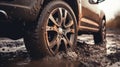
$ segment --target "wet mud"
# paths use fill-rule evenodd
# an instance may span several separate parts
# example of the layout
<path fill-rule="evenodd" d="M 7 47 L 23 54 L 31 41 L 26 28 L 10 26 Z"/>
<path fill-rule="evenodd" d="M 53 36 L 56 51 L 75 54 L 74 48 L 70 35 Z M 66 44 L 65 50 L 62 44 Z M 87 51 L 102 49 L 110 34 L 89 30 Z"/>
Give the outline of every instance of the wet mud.
<path fill-rule="evenodd" d="M 3 46 L 0 46 L 0 67 L 120 67 L 120 31 L 118 30 L 114 30 L 110 29 L 108 30 L 107 31 L 107 46 L 101 45 L 103 46 L 95 45 L 94 46 L 92 35 L 84 35 L 78 36 L 78 40 L 77 44 L 76 53 L 71 51 L 69 51 L 66 53 L 62 52 L 58 54 L 54 57 L 51 57 L 47 56 L 47 57 L 35 60 L 31 60 L 31 59 L 24 46 L 23 40 L 17 40 L 15 41 L 7 39 L 1 39 L 0 44 Z"/>

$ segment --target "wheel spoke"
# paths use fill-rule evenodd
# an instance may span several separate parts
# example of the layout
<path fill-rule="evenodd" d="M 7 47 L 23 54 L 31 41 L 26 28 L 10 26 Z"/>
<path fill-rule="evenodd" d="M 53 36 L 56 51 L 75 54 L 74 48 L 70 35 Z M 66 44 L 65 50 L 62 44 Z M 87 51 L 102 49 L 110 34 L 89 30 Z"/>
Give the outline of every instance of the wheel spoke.
<path fill-rule="evenodd" d="M 106 41 L 106 24 L 105 20 L 103 20 L 102 25 L 102 38 L 105 43 Z"/>
<path fill-rule="evenodd" d="M 49 46 L 51 49 L 57 44 L 57 40 L 55 39 L 52 41 L 51 41 Z"/>
<path fill-rule="evenodd" d="M 58 36 L 51 41 L 49 46 L 51 49 L 54 48 L 55 45 L 57 47 L 52 51 L 56 53 L 57 53 L 59 49 L 61 42 L 61 36 L 57 35 Z"/>
<path fill-rule="evenodd" d="M 67 10 L 63 11 L 65 12 L 64 15 L 64 20 L 66 20 L 68 14 Z"/>
<path fill-rule="evenodd" d="M 106 36 L 106 31 L 104 31 L 102 33 L 104 39 Z"/>
<path fill-rule="evenodd" d="M 60 17 L 62 18 L 63 16 L 62 8 L 59 8 Z"/>
<path fill-rule="evenodd" d="M 55 53 L 57 53 L 60 47 L 61 42 L 61 38 L 57 38 L 57 46 L 55 50 Z"/>
<path fill-rule="evenodd" d="M 56 26 L 60 26 L 55 19 L 51 13 L 49 17 L 49 18 Z"/>
<path fill-rule="evenodd" d="M 103 30 L 104 31 L 106 31 L 106 27 L 104 25 Z"/>
<path fill-rule="evenodd" d="M 46 31 L 53 31 L 58 32 L 57 27 L 55 26 L 46 26 Z"/>
<path fill-rule="evenodd" d="M 75 30 L 73 29 L 70 30 L 71 33 L 75 33 Z"/>
<path fill-rule="evenodd" d="M 72 45 L 72 44 L 70 40 L 69 40 L 67 36 L 65 36 L 65 38 L 67 42 L 71 47 Z"/>
<path fill-rule="evenodd" d="M 62 22 L 63 16 L 62 8 L 59 8 L 59 15 L 60 25 L 62 25 L 62 24 L 63 20 Z"/>
<path fill-rule="evenodd" d="M 69 28 L 65 30 L 65 34 L 70 33 L 74 34 L 75 33 L 75 29 L 71 29 Z"/>
<path fill-rule="evenodd" d="M 56 36 L 50 43 L 50 47 L 52 47 L 58 44 L 58 39 L 59 41 L 58 36 Z"/>
<path fill-rule="evenodd" d="M 60 25 L 62 25 L 63 21 L 65 24 L 66 20 L 68 14 L 67 10 L 65 10 L 61 8 L 59 8 L 60 20 Z"/>
<path fill-rule="evenodd" d="M 68 42 L 64 36 L 62 39 L 64 43 L 65 47 L 66 50 L 67 48 L 67 46 Z"/>
<path fill-rule="evenodd" d="M 70 42 L 72 42 L 73 43 L 75 36 L 73 33 L 70 37 Z M 73 45 L 72 43 L 71 46 Z"/>
<path fill-rule="evenodd" d="M 73 20 L 71 20 L 66 24 L 64 23 L 65 28 L 69 28 L 73 26 L 74 24 Z"/>
<path fill-rule="evenodd" d="M 102 23 L 102 27 L 103 29 L 101 30 L 105 31 L 106 29 L 106 24 L 104 19 Z"/>

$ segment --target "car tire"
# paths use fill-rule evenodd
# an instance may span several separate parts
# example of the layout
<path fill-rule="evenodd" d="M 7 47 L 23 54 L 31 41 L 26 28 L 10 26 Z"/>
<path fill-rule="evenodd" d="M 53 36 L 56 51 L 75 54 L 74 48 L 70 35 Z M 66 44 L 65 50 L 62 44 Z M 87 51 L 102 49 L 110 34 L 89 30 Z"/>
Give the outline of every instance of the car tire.
<path fill-rule="evenodd" d="M 39 17 L 37 22 L 35 23 L 33 23 L 29 24 L 31 23 L 26 24 L 26 30 L 24 38 L 25 44 L 27 49 L 29 53 L 32 58 L 38 58 L 43 57 L 47 55 L 53 56 L 62 51 L 65 51 L 66 52 L 69 48 L 73 50 L 74 52 L 75 43 L 76 45 L 77 33 L 77 23 L 75 15 L 72 9 L 66 2 L 62 1 L 52 1 L 46 5 L 42 11 Z"/>
<path fill-rule="evenodd" d="M 94 35 L 94 41 L 96 45 L 100 45 L 104 44 L 105 46 L 106 42 L 106 22 L 107 21 L 103 20 L 102 21 L 99 32 L 95 33 L 94 33 L 93 37 Z"/>

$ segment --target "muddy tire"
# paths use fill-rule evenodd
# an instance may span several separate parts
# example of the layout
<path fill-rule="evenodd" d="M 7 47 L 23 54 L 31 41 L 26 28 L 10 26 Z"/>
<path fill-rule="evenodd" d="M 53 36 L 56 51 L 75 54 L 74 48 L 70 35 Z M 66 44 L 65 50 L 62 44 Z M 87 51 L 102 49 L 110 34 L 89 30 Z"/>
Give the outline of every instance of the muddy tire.
<path fill-rule="evenodd" d="M 53 1 L 49 3 L 48 4 L 44 9 L 43 9 L 39 18 L 38 19 L 37 23 L 26 24 L 26 32 L 24 38 L 25 44 L 27 49 L 30 54 L 30 55 L 32 58 L 36 58 L 43 57 L 47 55 L 53 56 L 62 51 L 65 51 L 66 52 L 69 48 L 73 50 L 74 50 L 75 44 L 76 44 L 77 34 L 77 25 L 76 18 L 72 9 L 68 4 L 63 1 Z"/>
<path fill-rule="evenodd" d="M 102 25 L 101 23 L 100 31 L 96 33 L 94 33 L 94 41 L 96 45 L 105 45 L 106 43 L 106 21 L 104 20 L 102 20 Z"/>

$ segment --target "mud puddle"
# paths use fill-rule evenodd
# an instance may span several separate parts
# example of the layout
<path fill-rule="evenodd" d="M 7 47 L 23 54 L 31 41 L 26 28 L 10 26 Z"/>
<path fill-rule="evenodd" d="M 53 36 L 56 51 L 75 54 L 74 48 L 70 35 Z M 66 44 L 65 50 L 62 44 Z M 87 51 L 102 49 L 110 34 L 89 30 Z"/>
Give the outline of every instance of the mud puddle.
<path fill-rule="evenodd" d="M 93 39 L 91 35 L 83 35 L 78 37 L 78 41 L 77 43 L 78 47 L 76 49 L 77 53 L 73 52 L 69 52 L 69 50 L 67 54 L 66 54 L 63 52 L 62 52 L 54 57 L 48 57 L 50 56 L 41 59 L 35 60 L 31 60 L 28 53 L 27 52 L 24 46 L 23 40 L 17 40 L 15 41 L 7 39 L 1 39 L 0 44 L 3 46 L 0 46 L 0 67 L 120 67 L 120 34 L 113 30 L 107 30 L 107 46 L 99 46 L 97 45 L 95 46 L 92 39 Z M 12 48 L 9 48 L 10 47 Z"/>

